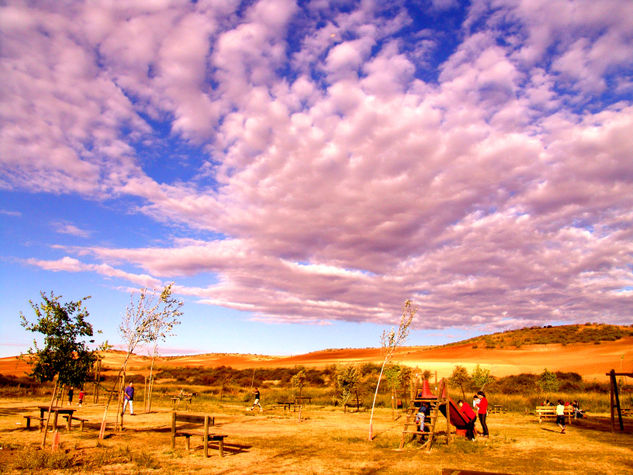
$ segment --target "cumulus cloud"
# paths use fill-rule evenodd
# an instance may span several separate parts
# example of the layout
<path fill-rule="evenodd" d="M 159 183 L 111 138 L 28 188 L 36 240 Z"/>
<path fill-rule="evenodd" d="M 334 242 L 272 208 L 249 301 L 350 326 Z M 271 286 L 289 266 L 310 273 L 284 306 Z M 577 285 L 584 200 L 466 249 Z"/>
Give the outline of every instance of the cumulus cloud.
<path fill-rule="evenodd" d="M 206 303 L 247 311 L 259 319 L 296 322 L 355 321 L 391 322 L 409 296 L 420 306 L 419 325 L 429 328 L 485 324 L 504 326 L 552 321 L 631 321 L 633 198 L 633 107 L 629 97 L 603 97 L 609 83 L 628 84 L 633 39 L 630 23 L 596 2 L 472 2 L 455 48 L 435 67 L 435 77 L 424 81 L 419 68 L 429 68 L 430 56 L 406 45 L 420 38 L 407 9 L 382 11 L 379 2 L 359 2 L 326 16 L 317 1 L 305 7 L 286 0 L 262 0 L 241 8 L 238 2 L 170 2 L 133 8 L 101 2 L 93 8 L 73 8 L 63 13 L 52 4 L 10 2 L 2 11 L 2 74 L 8 85 L 2 93 L 1 188 L 79 193 L 93 199 L 130 195 L 144 200 L 138 211 L 166 223 L 219 233 L 218 240 L 176 240 L 162 247 L 110 248 L 90 244 L 59 260 L 28 260 L 30 264 L 52 271 L 91 272 L 153 288 L 163 279 L 176 279 L 176 290 Z M 169 123 L 170 139 L 200 144 L 205 155 L 190 170 L 195 179 L 162 183 L 152 177 L 137 145 L 155 139 L 155 121 Z M 191 287 L 177 283 L 180 276 L 211 275 L 208 286 Z M 433 1 L 434 13 L 456 9 L 455 1 Z M 89 256 L 100 264 L 87 264 L 70 255 Z M 139 269 L 139 274 L 119 270 L 127 264 Z M 611 6 L 630 9 L 630 2 L 612 2 Z M 422 37 L 430 38 L 433 26 L 430 21 Z"/>

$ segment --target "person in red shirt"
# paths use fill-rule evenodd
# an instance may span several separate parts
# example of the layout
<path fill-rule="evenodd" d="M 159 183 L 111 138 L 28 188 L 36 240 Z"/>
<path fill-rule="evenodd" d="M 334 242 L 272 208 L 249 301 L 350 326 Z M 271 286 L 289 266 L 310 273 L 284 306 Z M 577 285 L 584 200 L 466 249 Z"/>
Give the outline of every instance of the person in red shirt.
<path fill-rule="evenodd" d="M 458 403 L 462 413 L 467 421 L 466 430 L 466 435 L 467 439 L 475 441 L 474 427 L 477 416 L 469 404 L 464 402 L 463 400 L 459 400 Z"/>
<path fill-rule="evenodd" d="M 485 395 L 483 391 L 479 391 L 478 394 L 480 401 L 478 407 L 478 415 L 480 423 L 482 427 L 484 437 L 489 437 L 488 427 L 486 422 L 488 402 Z"/>

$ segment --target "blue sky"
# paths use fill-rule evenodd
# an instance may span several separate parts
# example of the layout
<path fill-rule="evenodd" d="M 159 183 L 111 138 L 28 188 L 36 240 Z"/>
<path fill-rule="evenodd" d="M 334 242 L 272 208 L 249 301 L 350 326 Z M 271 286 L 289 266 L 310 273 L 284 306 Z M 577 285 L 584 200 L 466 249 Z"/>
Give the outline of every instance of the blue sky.
<path fill-rule="evenodd" d="M 29 300 L 51 290 L 69 300 L 91 295 L 88 305 L 94 325 L 111 344 L 121 343 L 117 329 L 132 292 L 173 282 L 176 295 L 185 302 L 182 324 L 163 348 L 164 353 L 227 352 L 293 354 L 327 348 L 378 346 L 381 332 L 397 323 L 404 300 L 412 299 L 418 310 L 409 344 L 439 344 L 479 334 L 526 326 L 578 322 L 633 323 L 633 159 L 633 3 L 625 0 L 587 1 L 504 0 L 352 1 L 159 1 L 146 3 L 6 1 L 0 9 L 0 108 L 0 357 L 25 352 L 32 338 L 19 326 L 19 311 L 30 315 Z"/>

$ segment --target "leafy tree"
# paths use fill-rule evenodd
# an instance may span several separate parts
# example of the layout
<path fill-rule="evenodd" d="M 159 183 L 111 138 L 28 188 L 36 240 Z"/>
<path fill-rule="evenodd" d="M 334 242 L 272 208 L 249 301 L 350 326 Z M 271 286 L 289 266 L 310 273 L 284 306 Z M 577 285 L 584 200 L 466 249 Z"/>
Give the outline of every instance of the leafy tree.
<path fill-rule="evenodd" d="M 464 400 L 466 400 L 465 391 L 465 386 L 467 386 L 471 379 L 465 367 L 458 365 L 456 365 L 453 372 L 449 380 L 450 384 L 459 386 L 462 392 L 462 396 Z"/>
<path fill-rule="evenodd" d="M 538 382 L 539 386 L 543 392 L 547 393 L 556 392 L 559 387 L 559 382 L 557 377 L 555 373 L 549 371 L 545 368 L 543 372 L 540 376 Z"/>
<path fill-rule="evenodd" d="M 399 387 L 401 387 L 404 382 L 405 378 L 405 372 L 401 366 L 396 364 L 391 364 L 393 365 L 388 366 L 384 373 L 387 384 L 391 391 L 392 415 L 392 420 L 395 420 L 395 412 L 397 395 L 397 391 Z"/>
<path fill-rule="evenodd" d="M 302 396 L 302 390 L 306 383 L 307 378 L 305 370 L 302 369 L 291 377 L 291 383 L 293 388 L 298 391 L 300 399 Z"/>
<path fill-rule="evenodd" d="M 359 395 L 361 375 L 358 366 L 352 365 L 348 365 L 342 367 L 337 370 L 336 381 L 338 400 L 346 412 L 346 406 L 349 402 L 352 396 L 356 396 L 357 410 L 359 405 Z"/>
<path fill-rule="evenodd" d="M 93 327 L 87 320 L 89 313 L 82 303 L 91 297 L 76 301 L 61 303 L 61 296 L 55 296 L 51 291 L 49 296 L 40 291 L 42 302 L 38 304 L 29 301 L 37 319 L 33 324 L 20 312 L 21 324 L 27 331 L 40 333 L 44 336 L 43 347 L 39 348 L 35 339 L 33 348 L 29 348 L 27 355 L 21 355 L 33 367 L 30 376 L 41 382 L 56 380 L 49 408 L 53 406 L 58 388 L 65 386 L 81 386 L 88 378 L 94 363 L 98 358 L 97 350 L 90 350 L 87 344 L 95 342 L 91 339 L 85 340 L 93 336 Z M 49 410 L 42 441 L 42 449 L 45 444 L 50 414 Z"/>
<path fill-rule="evenodd" d="M 483 390 L 484 386 L 491 381 L 490 370 L 481 368 L 479 364 L 478 364 L 472 373 L 471 378 L 473 385 L 479 390 Z"/>
<path fill-rule="evenodd" d="M 380 384 L 385 366 L 390 362 L 397 347 L 407 339 L 409 332 L 409 328 L 415 315 L 417 310 L 410 300 L 406 300 L 403 309 L 399 326 L 397 330 L 391 329 L 388 333 L 385 329 L 381 336 L 381 341 L 384 357 L 375 390 L 369 424 L 369 440 L 373 440 L 373 417 L 376 400 Z"/>

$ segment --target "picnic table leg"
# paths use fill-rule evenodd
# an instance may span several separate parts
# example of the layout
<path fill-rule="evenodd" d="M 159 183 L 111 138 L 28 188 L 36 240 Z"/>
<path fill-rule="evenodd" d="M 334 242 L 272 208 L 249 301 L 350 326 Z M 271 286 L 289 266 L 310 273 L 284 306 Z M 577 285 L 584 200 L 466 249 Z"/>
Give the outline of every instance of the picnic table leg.
<path fill-rule="evenodd" d="M 185 437 L 186 440 L 185 441 L 186 450 L 189 451 L 190 451 L 190 437 L 191 436 L 187 435 Z"/>
<path fill-rule="evenodd" d="M 70 431 L 71 429 L 72 414 L 71 416 L 69 413 L 67 421 L 67 430 Z"/>
<path fill-rule="evenodd" d="M 27 420 L 26 427 L 27 430 L 30 430 L 30 417 L 27 417 L 26 420 Z"/>
<path fill-rule="evenodd" d="M 225 456 L 224 455 L 224 439 L 222 436 L 219 440 L 219 452 L 221 457 Z"/>

